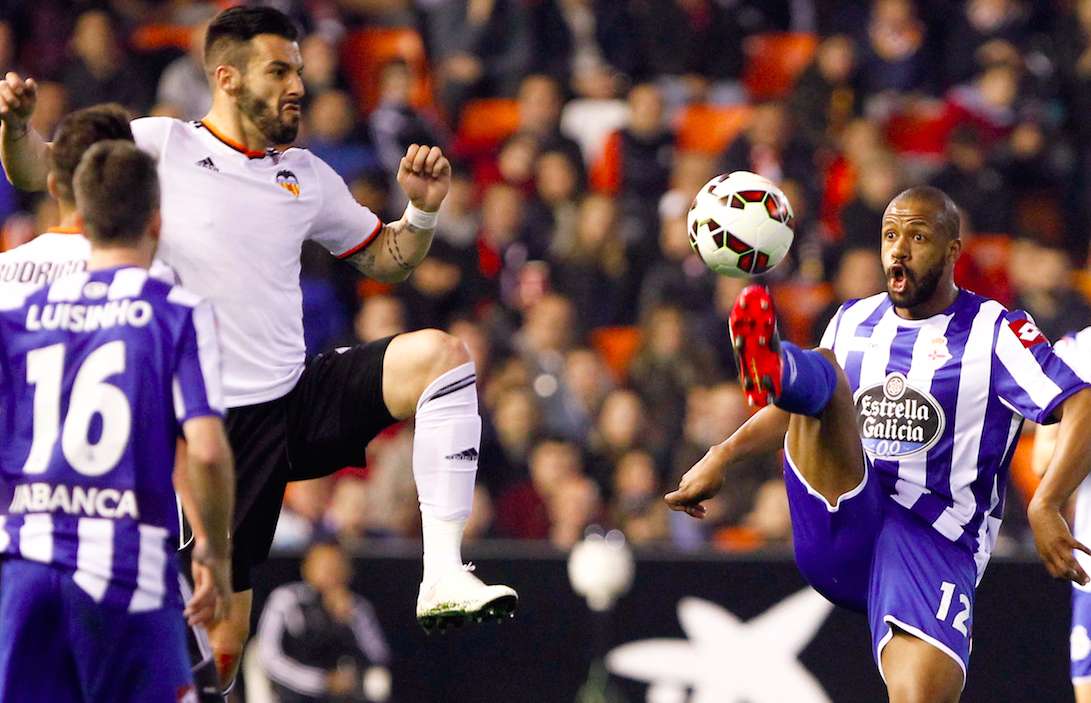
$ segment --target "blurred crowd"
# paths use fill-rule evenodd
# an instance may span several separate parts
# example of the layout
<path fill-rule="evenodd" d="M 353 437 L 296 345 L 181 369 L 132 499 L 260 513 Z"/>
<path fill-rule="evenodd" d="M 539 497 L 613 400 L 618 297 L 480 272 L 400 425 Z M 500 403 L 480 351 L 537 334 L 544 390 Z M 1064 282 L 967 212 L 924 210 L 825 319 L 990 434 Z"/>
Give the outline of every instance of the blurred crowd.
<path fill-rule="evenodd" d="M 744 550 L 787 541 L 790 529 L 777 456 L 733 466 L 724 492 L 701 523 L 666 511 L 660 497 L 708 449 L 748 417 L 726 339 L 725 314 L 744 282 L 710 275 L 688 246 L 685 218 L 693 194 L 717 172 L 752 170 L 780 183 L 795 208 L 796 241 L 788 260 L 767 276 L 784 316 L 781 329 L 798 343 L 815 343 L 840 301 L 881 291 L 878 226 L 889 198 L 909 184 L 928 182 L 946 190 L 963 209 L 965 251 L 956 276 L 960 284 L 1030 312 L 1051 339 L 1091 323 L 1086 265 L 1091 207 L 1091 0 L 266 0 L 300 22 L 307 97 L 300 141 L 343 175 L 357 199 L 391 221 L 406 205 L 392 176 L 409 143 L 439 143 L 454 162 L 454 179 L 431 254 L 407 282 L 392 289 L 363 279 L 318 249 L 304 251 L 304 321 L 310 353 L 426 326 L 446 328 L 467 342 L 477 365 L 484 422 L 479 478 L 469 536 L 545 540 L 566 549 L 593 523 L 618 527 L 635 543 Z M 134 113 L 198 119 L 210 104 L 200 56 L 203 22 L 228 3 L 175 0 L 0 0 L 0 65 L 37 77 L 41 85 L 34 127 L 47 136 L 67 111 L 103 101 L 119 101 Z M 287 549 L 334 536 L 347 546 L 392 536 L 414 536 L 419 528 L 411 468 L 411 426 L 390 429 L 369 447 L 368 466 L 290 488 L 276 544 Z M 14 246 L 54 223 L 49 200 L 22 194 L 1 183 L 2 246 Z"/>

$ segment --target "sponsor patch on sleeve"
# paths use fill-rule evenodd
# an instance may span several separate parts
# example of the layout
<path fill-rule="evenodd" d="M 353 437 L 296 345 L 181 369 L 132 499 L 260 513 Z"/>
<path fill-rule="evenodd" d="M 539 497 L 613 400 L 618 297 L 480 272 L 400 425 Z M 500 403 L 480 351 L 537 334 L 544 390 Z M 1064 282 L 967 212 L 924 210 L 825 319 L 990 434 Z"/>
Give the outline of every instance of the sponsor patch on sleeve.
<path fill-rule="evenodd" d="M 1008 325 L 1024 347 L 1028 348 L 1047 341 L 1045 337 L 1034 323 L 1024 319 L 1011 321 Z"/>

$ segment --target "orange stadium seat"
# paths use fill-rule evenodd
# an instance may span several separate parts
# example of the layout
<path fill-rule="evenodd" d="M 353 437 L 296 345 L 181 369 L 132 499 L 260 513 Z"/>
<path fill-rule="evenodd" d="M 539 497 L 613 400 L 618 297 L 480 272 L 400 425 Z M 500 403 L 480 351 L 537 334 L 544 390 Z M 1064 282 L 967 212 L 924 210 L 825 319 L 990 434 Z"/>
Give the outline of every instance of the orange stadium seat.
<path fill-rule="evenodd" d="M 468 101 L 463 108 L 458 130 L 458 142 L 471 145 L 494 145 L 504 140 L 519 128 L 519 108 L 516 100 L 503 98 L 486 98 Z"/>
<path fill-rule="evenodd" d="M 591 331 L 589 336 L 593 348 L 597 351 L 612 373 L 616 382 L 622 383 L 627 376 L 630 364 L 640 345 L 641 335 L 639 328 L 631 326 L 610 327 L 598 328 Z"/>
<path fill-rule="evenodd" d="M 194 26 L 175 24 L 151 24 L 138 27 L 134 30 L 130 38 L 130 43 L 133 49 L 142 52 L 152 52 L 167 49 L 177 49 L 188 52 L 190 47 L 194 30 Z"/>
<path fill-rule="evenodd" d="M 678 118 L 677 131 L 678 146 L 681 151 L 715 155 L 722 153 L 733 140 L 747 125 L 751 116 L 752 108 L 745 106 L 720 107 L 706 104 L 694 104 L 684 108 Z"/>
<path fill-rule="evenodd" d="M 810 339 L 812 326 L 819 313 L 832 301 L 834 296 L 832 288 L 828 283 L 816 283 L 784 282 L 773 286 L 772 291 L 782 334 L 788 340 L 801 345 L 807 345 L 815 341 Z"/>
<path fill-rule="evenodd" d="M 790 90 L 801 72 L 810 64 L 818 44 L 818 36 L 808 33 L 763 33 L 747 38 L 744 43 L 746 58 L 742 80 L 752 100 L 766 100 L 784 97 Z"/>
<path fill-rule="evenodd" d="M 1025 505 L 1031 500 L 1040 482 L 1040 477 L 1033 471 L 1032 456 L 1033 458 L 1034 433 L 1024 433 L 1020 438 L 1013 456 L 1010 471 L 1011 479 Z"/>
<path fill-rule="evenodd" d="M 411 101 L 415 107 L 424 108 L 433 106 L 432 87 L 423 40 L 419 32 L 411 28 L 370 28 L 352 32 L 345 37 L 341 49 L 342 65 L 361 112 L 367 115 L 378 103 L 380 73 L 386 63 L 395 59 L 403 59 L 408 65 L 413 77 Z"/>

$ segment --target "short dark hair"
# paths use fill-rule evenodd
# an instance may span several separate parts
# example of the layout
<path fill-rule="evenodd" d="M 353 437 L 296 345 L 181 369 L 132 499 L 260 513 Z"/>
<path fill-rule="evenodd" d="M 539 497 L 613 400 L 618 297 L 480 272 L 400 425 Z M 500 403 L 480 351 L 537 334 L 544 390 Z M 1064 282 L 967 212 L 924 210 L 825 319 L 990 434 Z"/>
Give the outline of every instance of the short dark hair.
<path fill-rule="evenodd" d="M 951 240 L 956 240 L 960 238 L 961 218 L 959 208 L 945 192 L 936 187 L 924 185 L 911 187 L 896 195 L 892 202 L 902 200 L 913 200 L 926 203 L 933 207 L 936 212 L 936 226 Z"/>
<path fill-rule="evenodd" d="M 134 138 L 130 126 L 130 118 L 125 108 L 115 103 L 97 105 L 70 113 L 60 121 L 49 154 L 49 166 L 56 182 L 57 195 L 60 200 L 69 203 L 74 202 L 73 175 L 86 150 L 97 142 L 108 140 L 121 140 L 132 142 Z"/>
<path fill-rule="evenodd" d="M 132 143 L 120 140 L 98 142 L 88 149 L 76 170 L 73 181 L 77 208 L 83 219 L 85 234 L 94 244 L 120 246 L 136 244 L 143 235 L 153 213 L 159 209 L 160 195 L 155 160 Z"/>
<path fill-rule="evenodd" d="M 245 54 L 233 51 L 260 34 L 270 34 L 282 37 L 291 41 L 298 41 L 299 30 L 289 17 L 275 8 L 260 6 L 249 7 L 237 6 L 222 11 L 209 24 L 205 41 L 204 56 L 207 70 L 212 70 L 219 61 L 218 57 L 225 52 L 230 52 L 223 60 L 238 67 L 246 61 Z"/>

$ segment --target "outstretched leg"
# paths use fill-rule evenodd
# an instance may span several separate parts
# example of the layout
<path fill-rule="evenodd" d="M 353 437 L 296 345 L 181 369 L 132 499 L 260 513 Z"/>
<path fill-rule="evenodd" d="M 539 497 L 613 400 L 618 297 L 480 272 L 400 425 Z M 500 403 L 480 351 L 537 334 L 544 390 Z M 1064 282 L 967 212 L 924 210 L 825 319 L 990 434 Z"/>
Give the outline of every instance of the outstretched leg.
<path fill-rule="evenodd" d="M 418 619 L 426 629 L 441 629 L 473 620 L 504 617 L 513 613 L 517 603 L 517 593 L 507 586 L 486 586 L 463 566 L 461 552 L 462 533 L 471 509 L 480 445 L 481 420 L 479 416 L 475 367 L 463 342 L 439 330 L 424 330 L 397 336 L 390 343 L 383 361 L 382 392 L 389 413 L 398 420 L 415 417 L 413 469 L 421 510 L 424 553 L 424 573 L 417 608 Z"/>

